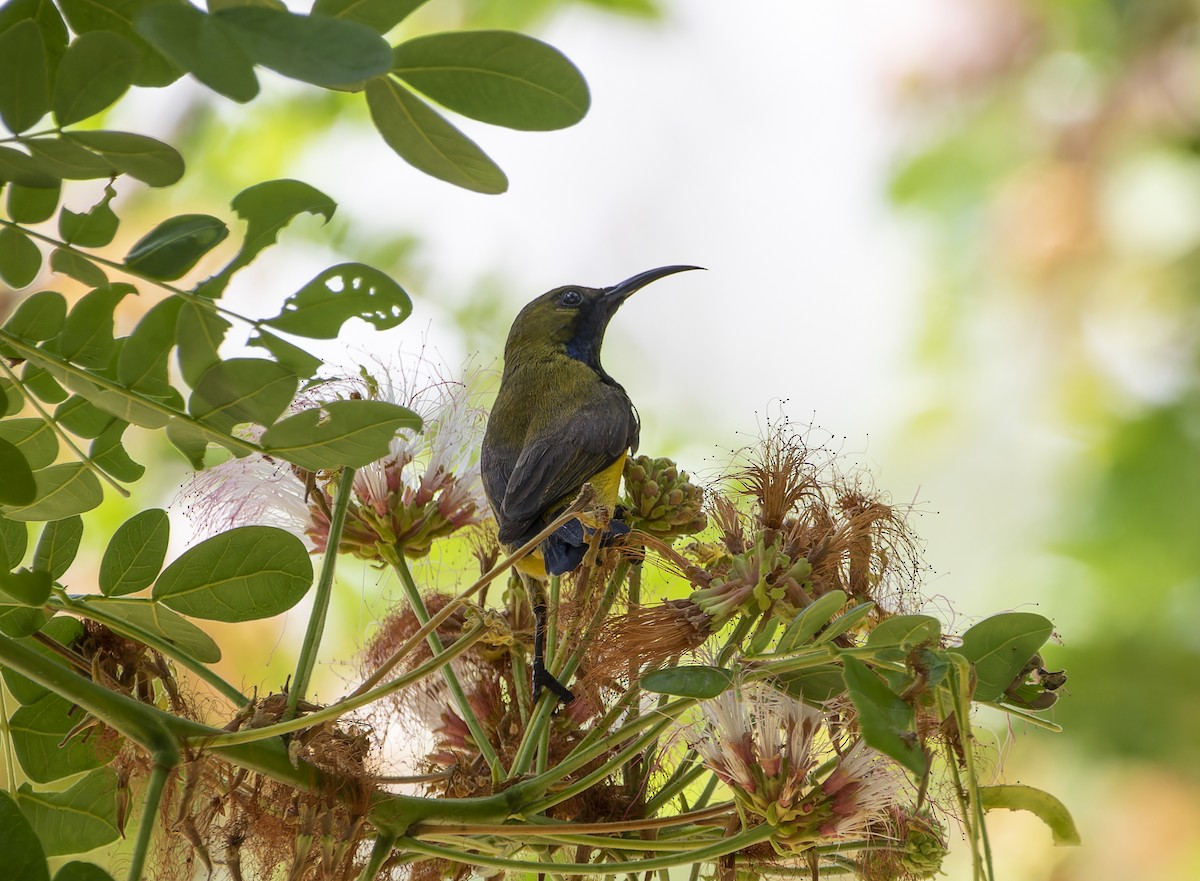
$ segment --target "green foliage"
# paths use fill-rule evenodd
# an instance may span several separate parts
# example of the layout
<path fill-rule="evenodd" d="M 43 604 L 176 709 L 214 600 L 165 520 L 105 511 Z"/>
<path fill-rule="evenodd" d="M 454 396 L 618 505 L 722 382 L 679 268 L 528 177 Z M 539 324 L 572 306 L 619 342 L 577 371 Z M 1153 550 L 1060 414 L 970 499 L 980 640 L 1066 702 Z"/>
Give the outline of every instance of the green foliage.
<path fill-rule="evenodd" d="M 701 699 L 715 698 L 726 690 L 732 682 L 732 675 L 729 670 L 717 667 L 697 665 L 688 666 L 682 665 L 651 672 L 642 677 L 641 684 L 647 691 L 674 696 Z"/>
<path fill-rule="evenodd" d="M 24 783 L 18 791 L 17 802 L 37 835 L 47 856 L 86 852 L 116 840 L 120 835 L 114 819 L 117 811 L 116 806 L 117 774 L 109 768 L 97 768 L 65 790 L 58 792 L 39 791 Z"/>
<path fill-rule="evenodd" d="M 104 596 L 120 596 L 140 591 L 152 585 L 161 570 L 167 551 L 170 531 L 168 515 L 164 510 L 155 508 L 143 511 L 133 516 L 118 528 L 106 547 L 99 570 L 98 585 Z"/>
<path fill-rule="evenodd" d="M 978 679 L 975 691 L 976 699 L 986 701 L 998 699 L 1018 675 L 1029 660 L 1045 643 L 1053 631 L 1053 624 L 1042 616 L 1031 613 L 1006 613 L 988 618 L 975 625 L 963 634 L 961 647 L 958 651 L 972 663 Z"/>
<path fill-rule="evenodd" d="M 5 856 L 5 869 L 12 881 L 50 881 L 45 854 L 35 832 L 23 815 L 16 801 L 7 792 L 0 792 L 0 850 Z"/>
<path fill-rule="evenodd" d="M 73 714 L 73 703 L 51 692 L 34 703 L 19 708 L 10 716 L 10 733 L 11 741 L 22 770 L 30 780 L 36 783 L 47 783 L 103 766 L 111 758 L 98 754 L 96 740 L 77 735 L 67 738 L 68 733 L 74 732 L 80 721 Z"/>
<path fill-rule="evenodd" d="M 312 567 L 305 547 L 297 537 L 277 528 L 265 526 L 244 526 L 215 536 L 191 548 L 166 568 L 154 585 L 153 598 L 177 612 L 206 619 L 233 622 L 247 621 L 273 616 L 290 609 L 305 595 L 312 583 Z"/>

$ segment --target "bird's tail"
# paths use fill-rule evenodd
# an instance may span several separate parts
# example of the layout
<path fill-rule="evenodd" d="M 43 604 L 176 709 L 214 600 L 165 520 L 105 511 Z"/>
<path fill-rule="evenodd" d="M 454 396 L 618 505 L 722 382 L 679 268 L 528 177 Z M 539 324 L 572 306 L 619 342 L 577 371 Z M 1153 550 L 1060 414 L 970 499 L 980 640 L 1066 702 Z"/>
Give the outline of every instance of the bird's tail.
<path fill-rule="evenodd" d="M 543 541 L 541 547 L 546 570 L 549 575 L 559 575 L 572 571 L 581 564 L 587 552 L 590 539 L 595 530 L 584 526 L 578 519 L 572 519 Z M 618 510 L 608 525 L 601 540 L 601 546 L 607 546 L 630 531 L 630 527 L 620 518 L 622 512 Z"/>

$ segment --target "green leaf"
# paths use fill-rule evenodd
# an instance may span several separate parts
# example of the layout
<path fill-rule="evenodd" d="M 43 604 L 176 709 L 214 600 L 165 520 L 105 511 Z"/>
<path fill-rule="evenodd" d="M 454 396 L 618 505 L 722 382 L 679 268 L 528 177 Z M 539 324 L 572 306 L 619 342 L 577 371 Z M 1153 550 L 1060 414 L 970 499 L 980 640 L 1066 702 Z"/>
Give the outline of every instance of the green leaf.
<path fill-rule="evenodd" d="M 49 881 L 50 877 L 46 857 L 37 836 L 15 801 L 7 792 L 0 791 L 0 851 L 4 856 L 5 871 L 9 881 Z"/>
<path fill-rule="evenodd" d="M 64 134 L 63 138 L 39 138 L 27 140 L 23 142 L 30 151 L 37 165 L 45 172 L 55 177 L 70 180 L 88 180 L 110 178 L 117 172 L 114 166 L 100 156 L 88 150 L 71 140 Z"/>
<path fill-rule="evenodd" d="M 998 699 L 1037 651 L 1043 646 L 1053 631 L 1053 624 L 1041 615 L 1023 612 L 1012 612 L 992 616 L 976 624 L 963 634 L 961 647 L 955 650 L 974 665 L 977 679 L 974 700 L 989 701 Z"/>
<path fill-rule="evenodd" d="M 371 119 L 389 147 L 410 164 L 429 175 L 469 190 L 489 194 L 503 193 L 507 188 L 508 182 L 502 170 L 471 140 L 399 83 L 387 77 L 376 77 L 366 83 L 366 96 Z"/>
<path fill-rule="evenodd" d="M 21 521 L 45 521 L 61 519 L 90 510 L 99 505 L 103 497 L 102 489 L 95 475 L 81 463 L 66 463 L 53 466 L 34 472 L 37 494 L 34 502 L 28 506 L 11 508 L 4 513 L 9 519 Z"/>
<path fill-rule="evenodd" d="M 14 638 L 21 638 L 29 636 L 39 631 L 49 618 L 42 608 L 33 608 L 5 601 L 4 594 L 0 593 L 0 634 Z"/>
<path fill-rule="evenodd" d="M 847 596 L 842 590 L 831 590 L 816 598 L 812 604 L 805 608 L 793 618 L 779 640 L 776 651 L 782 653 L 793 651 L 806 644 L 820 629 L 826 625 L 834 614 L 846 604 Z"/>
<path fill-rule="evenodd" d="M 0 277 L 15 289 L 27 286 L 36 278 L 41 267 L 42 258 L 40 250 L 24 232 L 15 227 L 6 226 L 0 229 Z"/>
<path fill-rule="evenodd" d="M 409 409 L 385 402 L 362 400 L 334 401 L 296 414 L 277 423 L 265 432 L 259 443 L 271 454 L 312 471 L 342 466 L 358 468 L 387 455 L 391 439 L 399 429 L 419 430 L 422 420 Z"/>
<path fill-rule="evenodd" d="M 928 760 L 920 745 L 913 727 L 914 716 L 912 707 L 891 690 L 886 683 L 863 663 L 848 655 L 842 655 L 843 674 L 850 697 L 858 713 L 861 732 L 867 745 L 894 759 L 920 779 L 928 770 Z"/>
<path fill-rule="evenodd" d="M 251 335 L 247 344 L 252 347 L 265 348 L 281 364 L 288 368 L 301 379 L 307 379 L 313 376 L 322 364 L 321 360 L 302 349 L 268 331 L 259 328 Z"/>
<path fill-rule="evenodd" d="M 121 443 L 122 436 L 129 423 L 122 421 L 116 421 L 98 437 L 94 441 L 89 451 L 90 456 L 94 463 L 116 479 L 129 483 L 139 480 L 145 472 L 145 467 L 131 459 Z"/>
<path fill-rule="evenodd" d="M 937 645 L 941 632 L 940 622 L 934 617 L 923 615 L 897 615 L 882 621 L 869 634 L 866 644 L 873 647 L 896 646 L 908 648 L 924 644 Z"/>
<path fill-rule="evenodd" d="M 76 395 L 59 405 L 55 412 L 55 421 L 72 433 L 83 438 L 93 439 L 98 437 L 111 427 L 116 419 L 114 415 L 101 409 L 85 398 Z"/>
<path fill-rule="evenodd" d="M 49 373 L 40 367 L 28 362 L 22 372 L 22 381 L 25 389 L 44 402 L 53 404 L 61 402 L 67 398 L 68 394 Z"/>
<path fill-rule="evenodd" d="M 192 74 L 197 80 L 220 94 L 242 103 L 252 100 L 258 93 L 259 84 L 250 58 L 242 49 L 233 35 L 233 28 L 215 16 L 209 15 L 190 5 L 160 4 L 141 11 L 136 20 L 137 30 L 152 44 L 181 68 Z"/>
<path fill-rule="evenodd" d="M 54 73 L 66 49 L 68 38 L 67 28 L 53 3 L 48 0 L 9 0 L 0 7 L 0 33 L 4 32 L 14 25 L 28 19 L 35 21 L 40 29 L 46 52 L 48 71 L 51 86 L 53 85 Z"/>
<path fill-rule="evenodd" d="M 132 639 L 140 640 L 139 629 L 154 635 L 174 645 L 180 650 L 201 663 L 210 664 L 218 662 L 221 657 L 220 649 L 207 633 L 180 615 L 154 600 L 137 598 L 89 597 L 82 602 L 96 613 L 106 616 L 105 621 L 111 628 Z M 123 629 L 122 624 L 129 625 Z"/>
<path fill-rule="evenodd" d="M 54 877 L 54 881 L 113 881 L 112 876 L 95 864 L 79 861 L 71 861 L 61 866 Z"/>
<path fill-rule="evenodd" d="M 386 34 L 425 2 L 427 0 L 316 0 L 312 8 L 313 13 L 351 21 L 356 21 L 368 26 L 380 34 Z"/>
<path fill-rule="evenodd" d="M 4 475 L 0 483 L 0 504 L 9 505 L 26 505 L 32 503 L 36 494 L 36 487 L 32 469 L 19 448 L 8 441 L 0 438 L 0 474 Z"/>
<path fill-rule="evenodd" d="M 271 617 L 289 609 L 301 600 L 312 584 L 312 566 L 306 548 L 299 538 L 283 530 L 267 526 L 244 526 L 219 534 L 189 549 L 169 566 L 158 579 L 153 590 L 153 598 L 180 613 L 210 620 L 237 622 Z"/>
<path fill-rule="evenodd" d="M 25 460 L 34 471 L 52 464 L 59 456 L 59 437 L 55 436 L 54 429 L 40 419 L 30 416 L 25 419 L 6 419 L 0 423 L 0 439 L 16 445 Z"/>
<path fill-rule="evenodd" d="M 35 159 L 26 154 L 8 147 L 0 146 L 0 181 L 5 180 L 26 186 L 47 188 L 57 186 L 60 182 L 59 178 L 46 172 Z"/>
<path fill-rule="evenodd" d="M 93 290 L 80 299 L 71 310 L 64 323 L 62 332 L 46 345 L 47 350 L 85 367 L 102 369 L 107 367 L 114 351 L 115 343 L 113 336 L 114 319 L 113 314 L 116 307 L 125 296 L 136 293 L 136 289 L 125 283 L 115 283 L 104 287 Z"/>
<path fill-rule="evenodd" d="M 750 642 L 746 647 L 745 653 L 749 655 L 757 655 L 765 652 L 779 628 L 782 619 L 772 616 L 754 635 Z"/>
<path fill-rule="evenodd" d="M 1050 829 L 1054 846 L 1078 846 L 1082 844 L 1081 838 L 1068 809 L 1059 799 L 1047 792 L 1025 785 L 1011 784 L 1003 785 L 979 786 L 980 803 L 984 810 L 1002 809 L 1030 811 L 1040 818 Z"/>
<path fill-rule="evenodd" d="M 279 232 L 298 216 L 305 213 L 323 216 L 326 222 L 333 216 L 337 206 L 328 196 L 307 184 L 293 180 L 283 179 L 260 183 L 243 190 L 232 200 L 231 207 L 247 225 L 242 247 L 234 259 L 217 274 L 197 288 L 197 293 L 215 299 L 220 297 L 233 274 L 251 262 L 263 250 L 276 242 Z"/>
<path fill-rule="evenodd" d="M 175 333 L 177 356 L 182 374 L 186 382 L 194 387 L 205 372 L 220 361 L 218 350 L 231 323 L 209 310 L 188 302 L 180 307 Z"/>
<path fill-rule="evenodd" d="M 116 193 L 112 186 L 107 186 L 102 200 L 85 213 L 76 213 L 64 207 L 59 215 L 59 232 L 64 242 L 83 247 L 102 247 L 109 244 L 115 236 L 118 225 L 118 218 L 109 205 Z"/>
<path fill-rule="evenodd" d="M 855 606 L 829 623 L 828 627 L 819 634 L 813 641 L 814 646 L 829 642 L 851 629 L 868 616 L 875 609 L 875 603 L 869 602 Z"/>
<path fill-rule="evenodd" d="M 130 518 L 117 529 L 105 550 L 100 566 L 98 579 L 100 591 L 107 596 L 119 596 L 143 590 L 151 585 L 161 570 L 168 546 L 170 526 L 167 513 L 161 509 L 149 509 Z"/>
<path fill-rule="evenodd" d="M 129 89 L 140 66 L 140 53 L 132 42 L 118 33 L 106 31 L 95 31 L 82 34 L 70 43 L 59 65 L 53 93 L 52 105 L 54 114 L 59 126 L 71 125 L 103 111 L 118 100 Z"/>
<path fill-rule="evenodd" d="M 140 10 L 155 5 L 163 0 L 61 0 L 60 5 L 73 31 L 80 35 L 94 31 L 106 31 L 120 35 L 134 44 L 139 54 L 139 67 L 134 80 L 135 85 L 153 87 L 159 87 L 167 85 L 179 77 L 180 71 L 160 53 L 135 32 L 133 24 Z M 179 0 L 169 0 L 175 4 Z"/>
<path fill-rule="evenodd" d="M 9 333 L 28 341 L 42 341 L 52 338 L 60 332 L 63 326 L 67 310 L 66 299 L 60 293 L 49 291 L 39 291 L 23 299 L 4 326 Z"/>
<path fill-rule="evenodd" d="M 824 702 L 844 693 L 846 686 L 841 667 L 836 665 L 821 665 L 803 670 L 774 677 L 768 681 L 771 686 L 803 701 L 813 704 Z"/>
<path fill-rule="evenodd" d="M 83 623 L 78 619 L 67 615 L 57 615 L 49 620 L 40 630 L 42 635 L 54 641 L 60 646 L 71 648 L 84 633 Z M 51 692 L 48 688 L 8 668 L 2 671 L 5 685 L 20 704 L 29 705 L 39 701 Z M 26 637 L 20 640 L 29 649 L 60 665 L 65 669 L 69 663 L 56 651 L 41 641 Z"/>
<path fill-rule="evenodd" d="M 168 355 L 175 342 L 175 331 L 180 310 L 184 302 L 181 298 L 172 296 L 157 303 L 144 315 L 125 342 L 120 353 L 117 366 L 117 381 L 130 388 L 147 390 L 153 393 L 163 392 L 168 384 Z"/>
<path fill-rule="evenodd" d="M 28 529 L 25 524 L 9 520 L 0 514 L 0 569 L 11 570 L 20 565 L 27 549 L 28 539 Z"/>
<path fill-rule="evenodd" d="M 184 172 L 184 162 L 180 154 L 170 145 L 148 136 L 116 131 L 76 131 L 64 135 L 74 141 L 99 153 L 112 167 L 153 187 L 166 187 L 178 182 Z"/>
<path fill-rule="evenodd" d="M 12 220 L 18 223 L 34 224 L 42 222 L 53 216 L 58 204 L 61 192 L 61 183 L 56 182 L 54 185 L 46 187 L 31 187 L 16 183 L 11 183 L 8 188 L 7 201 L 8 214 Z M 0 173 L 0 180 L 4 179 Z"/>
<path fill-rule="evenodd" d="M 75 558 L 83 533 L 82 517 L 74 516 L 47 523 L 44 527 L 34 554 L 33 568 L 38 571 L 47 572 L 53 580 L 58 580 L 66 571 Z"/>
<path fill-rule="evenodd" d="M 404 321 L 412 311 L 411 301 L 405 291 L 385 273 L 364 264 L 348 263 L 327 268 L 284 302 L 281 314 L 262 323 L 278 330 L 315 339 L 333 339 L 337 337 L 343 323 L 350 318 L 360 318 L 380 330 L 390 329 Z"/>
<path fill-rule="evenodd" d="M 130 268 L 156 279 L 163 280 L 177 279 L 192 269 L 201 258 L 227 237 L 229 229 L 224 222 L 212 216 L 200 214 L 189 214 L 174 217 L 162 222 L 138 241 L 129 252 L 124 261 Z"/>
<path fill-rule="evenodd" d="M 732 673 L 728 670 L 711 666 L 695 665 L 684 665 L 652 671 L 643 676 L 640 681 L 641 687 L 647 691 L 674 696 L 701 699 L 715 698 L 726 690 L 732 681 Z"/>
<path fill-rule="evenodd" d="M 50 109 L 49 80 L 46 49 L 41 30 L 33 19 L 26 19 L 0 33 L 0 117 L 11 132 L 20 133 L 37 123 Z"/>
<path fill-rule="evenodd" d="M 52 270 L 74 279 L 89 287 L 102 287 L 108 285 L 109 281 L 105 273 L 94 263 L 78 253 L 62 248 L 58 248 L 52 253 L 50 263 Z"/>
<path fill-rule="evenodd" d="M 319 16 L 298 15 L 286 11 L 260 6 L 243 6 L 221 10 L 213 16 L 231 27 L 231 33 L 246 54 L 255 62 L 289 77 L 320 86 L 342 86 L 358 83 L 387 71 L 391 65 L 390 47 L 375 30 L 357 22 Z"/>
<path fill-rule="evenodd" d="M 293 400 L 299 384 L 297 376 L 281 364 L 261 359 L 236 358 L 220 362 L 205 372 L 196 385 L 189 403 L 189 412 L 198 420 L 228 434 L 237 424 L 250 423 L 267 426 L 275 422 Z"/>
<path fill-rule="evenodd" d="M 36 832 L 47 855 L 55 856 L 85 852 L 117 840 L 120 834 L 116 823 L 116 806 L 117 775 L 111 768 L 99 768 L 88 774 L 69 788 L 60 792 L 38 792 L 26 783 L 19 788 L 18 803 Z"/>
<path fill-rule="evenodd" d="M 577 68 L 560 51 L 532 37 L 508 31 L 488 30 L 429 34 L 402 43 L 393 49 L 393 74 L 450 110 L 480 121 L 521 130 L 554 130 L 574 125 L 585 116 L 591 103 L 587 85 Z"/>
<path fill-rule="evenodd" d="M 63 744 L 63 738 L 84 718 L 70 702 L 52 693 L 33 704 L 20 707 L 10 718 L 11 739 L 21 767 L 33 782 L 47 783 L 99 767 L 106 763 L 97 753 L 96 745 L 100 738 L 86 738 L 77 734 Z"/>
<path fill-rule="evenodd" d="M 45 604 L 51 592 L 52 580 L 47 572 L 21 570 L 11 573 L 0 570 L 0 593 L 7 597 L 16 604 L 38 609 Z"/>
<path fill-rule="evenodd" d="M 187 460 L 194 470 L 203 470 L 208 446 L 207 436 L 202 432 L 189 423 L 178 420 L 171 420 L 166 429 L 166 436 L 171 443 Z"/>

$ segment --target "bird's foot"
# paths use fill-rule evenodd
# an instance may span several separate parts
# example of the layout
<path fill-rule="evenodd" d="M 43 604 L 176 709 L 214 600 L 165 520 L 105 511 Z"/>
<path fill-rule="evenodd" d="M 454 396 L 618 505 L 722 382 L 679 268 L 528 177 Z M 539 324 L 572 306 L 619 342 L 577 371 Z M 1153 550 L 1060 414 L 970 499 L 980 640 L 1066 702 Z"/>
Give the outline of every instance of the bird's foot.
<path fill-rule="evenodd" d="M 532 675 L 532 687 L 533 699 L 536 703 L 543 687 L 549 689 L 558 699 L 562 704 L 568 704 L 574 700 L 574 694 L 555 677 L 547 671 L 543 665 L 534 663 Z"/>

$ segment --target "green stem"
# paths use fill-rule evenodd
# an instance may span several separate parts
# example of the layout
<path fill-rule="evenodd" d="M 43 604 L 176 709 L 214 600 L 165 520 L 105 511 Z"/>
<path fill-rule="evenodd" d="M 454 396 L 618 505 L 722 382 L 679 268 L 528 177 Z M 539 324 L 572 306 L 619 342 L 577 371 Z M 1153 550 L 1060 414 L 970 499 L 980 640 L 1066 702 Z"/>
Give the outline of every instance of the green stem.
<path fill-rule="evenodd" d="M 694 862 L 705 862 L 745 848 L 769 839 L 774 831 L 769 825 L 763 824 L 705 847 L 691 851 L 648 859 L 603 863 L 550 863 L 554 871 L 566 874 L 612 874 L 625 872 L 638 873 Z M 498 869 L 534 873 L 547 871 L 547 863 L 488 856 L 432 845 L 412 838 L 401 838 L 397 842 L 403 849 L 455 862 Z"/>
<path fill-rule="evenodd" d="M 71 244 L 28 228 L 18 223 L 0 218 L 0 224 L 19 229 L 26 235 L 44 242 L 54 247 L 74 254 L 93 263 L 99 264 L 121 273 L 157 287 L 215 314 L 222 314 L 258 329 L 262 329 L 263 321 L 246 317 L 223 306 L 215 300 L 175 286 L 140 271 L 124 263 L 119 263 L 81 249 Z"/>
<path fill-rule="evenodd" d="M 647 802 L 644 809 L 646 814 L 653 815 L 664 806 L 680 792 L 684 790 L 708 770 L 705 766 L 698 764 L 687 769 L 683 774 L 678 772 L 656 793 L 654 798 Z M 681 764 L 679 771 L 686 767 Z"/>
<path fill-rule="evenodd" d="M 544 692 L 537 703 L 531 720 L 524 733 L 508 775 L 510 780 L 528 772 L 532 763 L 536 745 L 541 742 L 542 730 L 548 726 L 551 714 L 557 701 L 552 694 Z M 590 642 L 590 636 L 596 631 L 607 615 L 616 596 L 619 585 L 623 581 L 628 565 L 627 561 L 621 561 L 614 570 L 609 580 L 606 590 L 579 643 L 562 668 L 559 677 L 562 682 L 568 682 L 580 664 Z"/>
<path fill-rule="evenodd" d="M 257 445 L 231 434 L 224 433 L 200 421 L 153 398 L 147 397 L 100 374 L 91 372 L 67 360 L 55 357 L 0 328 L 0 340 L 28 361 L 44 369 L 61 371 L 119 396 L 136 399 L 139 405 L 160 415 L 179 422 L 239 455 L 254 453 L 266 454 L 265 450 Z"/>
<path fill-rule="evenodd" d="M 720 652 L 717 661 L 717 666 L 725 666 L 729 661 L 732 655 L 753 626 L 757 616 L 743 615 L 734 628 Z"/>
<path fill-rule="evenodd" d="M 147 789 L 144 795 L 144 803 L 133 851 L 130 860 L 128 875 L 129 881 L 141 881 L 155 824 L 164 793 L 165 785 L 170 773 L 177 763 L 178 755 L 176 753 L 176 762 L 168 764 L 156 759 L 150 774 Z"/>
<path fill-rule="evenodd" d="M 548 594 L 546 606 L 546 638 L 544 662 L 550 675 L 556 676 L 555 654 L 558 643 L 558 609 L 561 597 L 561 575 L 552 575 L 548 580 Z M 547 724 L 541 727 L 534 769 L 538 775 L 546 771 L 549 760 L 551 731 L 551 726 Z"/>
<path fill-rule="evenodd" d="M 11 735 L 4 684 L 0 681 L 0 735 L 3 739 L 6 777 L 6 783 L 10 794 L 15 800 L 18 788 L 17 777 L 17 765 L 11 739 Z"/>
<path fill-rule="evenodd" d="M 469 650 L 485 634 L 486 626 L 481 622 L 467 631 L 448 649 L 403 675 L 376 689 L 347 698 L 304 716 L 266 726 L 198 738 L 199 744 L 207 748 L 231 746 L 265 740 L 332 721 L 351 711 L 411 685 L 442 668 L 451 660 Z"/>
<path fill-rule="evenodd" d="M 248 699 L 241 691 L 218 675 L 208 666 L 197 660 L 173 644 L 146 630 L 110 614 L 100 606 L 91 604 L 88 596 L 70 596 L 64 593 L 53 594 L 47 604 L 50 608 L 98 621 L 118 633 L 141 643 L 170 658 L 210 685 L 239 708 L 248 703 Z"/>
<path fill-rule="evenodd" d="M 970 725 L 970 698 L 969 685 L 971 674 L 969 663 L 963 656 L 951 652 L 952 672 L 949 678 L 949 689 L 955 705 L 955 715 L 966 766 L 968 802 L 972 818 L 972 826 L 975 832 L 973 844 L 982 846 L 986 878 L 990 880 L 995 878 L 991 849 L 978 788 L 978 779 L 975 763 L 975 755 L 972 747 Z"/>
<path fill-rule="evenodd" d="M 381 834 L 375 839 L 369 859 L 360 876 L 358 881 L 373 881 L 391 853 L 396 840 L 395 836 Z"/>
<path fill-rule="evenodd" d="M 538 801 L 528 807 L 527 811 L 531 813 L 540 813 L 587 790 L 600 781 L 608 777 L 633 756 L 643 750 L 674 722 L 669 718 L 659 722 L 647 732 L 624 747 L 593 771 L 568 785 L 555 790 L 553 794 Z"/>
<path fill-rule="evenodd" d="M 123 497 L 128 498 L 131 494 L 76 445 L 70 436 L 41 405 L 34 395 L 28 392 L 22 380 L 11 369 L 4 358 L 0 358 L 0 370 L 18 387 L 25 398 L 61 441 L 68 447 L 78 460 L 116 491 Z"/>
<path fill-rule="evenodd" d="M 461 717 L 468 727 L 478 749 L 490 768 L 494 781 L 503 780 L 503 769 L 498 756 L 471 706 L 448 660 L 443 662 L 442 671 L 444 679 Z M 398 574 L 407 598 L 419 623 L 423 625 L 429 622 L 431 617 L 402 553 L 397 553 L 395 548 L 381 548 L 381 555 L 391 564 Z M 429 632 L 426 639 L 435 656 L 444 653 L 444 647 L 435 629 Z"/>
<path fill-rule="evenodd" d="M 353 494 L 353 483 L 356 469 L 345 467 L 337 484 L 331 513 L 324 557 L 305 636 L 288 693 L 287 705 L 282 720 L 286 721 L 295 718 L 299 703 L 306 696 L 322 638 L 330 603 L 337 559 L 348 506 Z"/>

